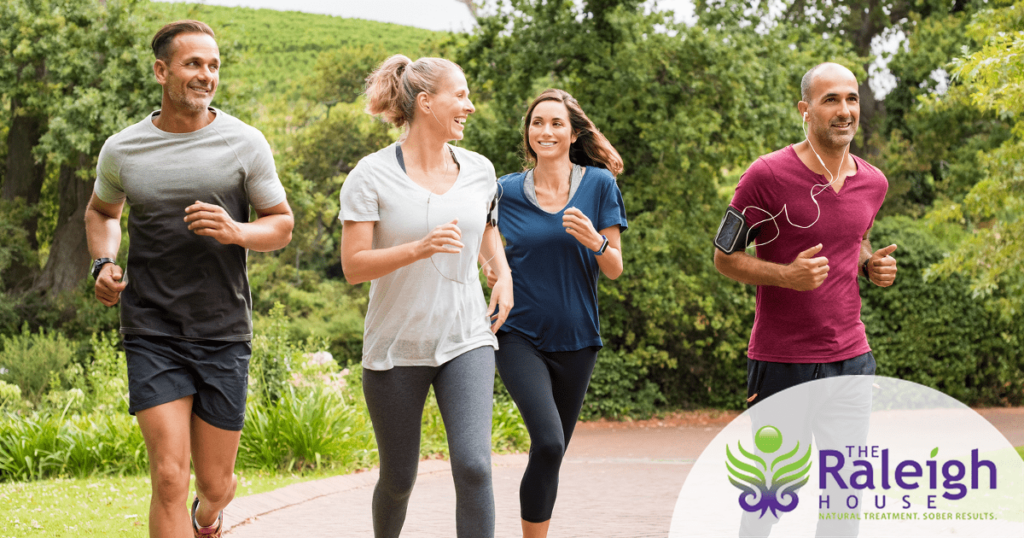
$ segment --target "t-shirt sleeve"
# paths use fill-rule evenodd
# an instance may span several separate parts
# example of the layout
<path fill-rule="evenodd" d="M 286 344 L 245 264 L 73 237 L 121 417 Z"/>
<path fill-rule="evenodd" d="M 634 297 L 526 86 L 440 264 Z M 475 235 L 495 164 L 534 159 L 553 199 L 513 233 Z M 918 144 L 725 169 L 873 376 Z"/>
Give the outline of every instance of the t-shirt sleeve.
<path fill-rule="evenodd" d="M 123 202 L 126 198 L 120 175 L 120 169 L 122 161 L 121 152 L 117 150 L 115 138 L 111 137 L 104 144 L 101 149 L 97 165 L 97 177 L 94 187 L 94 192 L 99 199 L 107 203 L 116 204 Z"/>
<path fill-rule="evenodd" d="M 379 221 L 379 198 L 373 180 L 372 172 L 368 168 L 364 159 L 349 174 L 342 185 L 340 193 L 340 203 L 339 220 L 360 222 Z"/>
<path fill-rule="evenodd" d="M 490 201 L 493 200 L 498 191 L 498 179 L 493 165 L 489 159 L 484 158 L 487 168 L 486 167 L 487 172 L 486 179 L 488 182 L 488 208 L 490 205 Z"/>
<path fill-rule="evenodd" d="M 771 216 L 768 212 L 773 210 L 770 197 L 768 195 L 770 184 L 775 176 L 764 160 L 759 158 L 747 170 L 741 177 L 737 186 L 730 206 L 744 214 L 747 226 L 753 227 Z"/>
<path fill-rule="evenodd" d="M 602 191 L 602 198 L 600 204 L 600 211 L 596 222 L 598 231 L 617 225 L 620 227 L 620 232 L 625 231 L 628 227 L 627 219 L 621 192 L 616 183 L 614 177 L 608 174 L 604 183 Z"/>
<path fill-rule="evenodd" d="M 272 207 L 286 201 L 286 192 L 278 177 L 272 151 L 269 144 L 263 134 L 254 129 L 250 143 L 251 154 L 246 179 L 246 188 L 250 204 L 258 210 Z"/>

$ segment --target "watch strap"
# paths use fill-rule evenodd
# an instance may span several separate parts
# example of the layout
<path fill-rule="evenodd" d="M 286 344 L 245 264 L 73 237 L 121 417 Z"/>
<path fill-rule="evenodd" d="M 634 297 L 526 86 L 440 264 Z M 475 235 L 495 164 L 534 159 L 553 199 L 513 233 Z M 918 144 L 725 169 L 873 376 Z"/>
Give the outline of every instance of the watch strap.
<path fill-rule="evenodd" d="M 603 254 L 607 248 L 609 244 L 609 240 L 606 236 L 602 234 L 602 236 L 601 236 L 603 240 L 601 247 L 594 254 L 599 256 Z"/>
<path fill-rule="evenodd" d="M 114 263 L 114 259 L 103 257 L 105 258 L 99 258 L 94 261 L 91 270 L 91 274 L 95 281 L 98 277 L 99 273 L 103 266 L 109 263 Z"/>

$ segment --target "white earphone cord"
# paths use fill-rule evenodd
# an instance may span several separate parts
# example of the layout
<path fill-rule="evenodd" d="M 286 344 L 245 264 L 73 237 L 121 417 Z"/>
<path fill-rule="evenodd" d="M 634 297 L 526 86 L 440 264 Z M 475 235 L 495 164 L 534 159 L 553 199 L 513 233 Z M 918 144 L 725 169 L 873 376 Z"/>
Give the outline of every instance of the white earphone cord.
<path fill-rule="evenodd" d="M 777 232 L 775 237 L 765 242 L 758 242 L 758 246 L 763 246 L 768 244 L 778 238 L 781 233 L 779 226 L 775 219 L 784 213 L 788 222 L 792 226 L 803 229 L 807 229 L 813 226 L 820 219 L 821 211 L 820 206 L 816 200 L 816 196 L 823 192 L 825 188 L 830 188 L 836 180 L 838 176 L 832 174 L 814 148 L 809 139 L 807 132 L 806 124 L 802 124 L 803 130 L 805 134 L 805 139 L 812 151 L 818 159 L 823 168 L 830 175 L 830 181 L 826 184 L 816 184 L 811 187 L 810 192 L 810 196 L 817 209 L 817 215 L 813 222 L 805 226 L 798 225 L 792 222 L 788 214 L 787 204 L 784 204 L 781 210 L 777 214 L 773 215 L 768 211 L 759 207 L 751 205 L 745 207 L 742 213 L 745 217 L 746 210 L 751 208 L 759 210 L 768 215 L 768 218 L 761 220 L 750 227 L 745 238 L 745 245 L 748 245 L 750 241 L 750 233 L 754 231 L 757 227 L 766 222 L 771 221 L 775 224 Z M 844 162 L 849 149 L 849 145 L 847 145 L 840 163 L 838 173 L 841 173 Z"/>
<path fill-rule="evenodd" d="M 483 263 L 478 270 L 478 274 L 482 273 L 495 257 L 497 253 L 497 249 L 501 247 L 500 241 L 496 235 L 495 240 L 495 250 L 490 258 Z M 444 274 L 437 266 L 433 259 L 433 254 L 429 258 L 432 265 L 439 275 L 448 280 L 456 283 L 464 285 L 468 283 L 458 279 L 453 279 Z M 433 194 L 433 190 L 429 188 L 428 193 L 426 217 L 426 221 L 428 233 L 433 229 L 430 225 L 429 213 L 430 207 L 430 195 Z M 497 187 L 499 191 L 497 198 L 493 202 L 496 211 L 504 191 L 498 183 Z M 448 165 L 446 160 L 446 170 L 443 177 L 446 178 L 448 174 Z M 486 223 L 485 225 L 485 233 L 486 231 Z M 454 159 L 454 155 L 451 157 Z"/>

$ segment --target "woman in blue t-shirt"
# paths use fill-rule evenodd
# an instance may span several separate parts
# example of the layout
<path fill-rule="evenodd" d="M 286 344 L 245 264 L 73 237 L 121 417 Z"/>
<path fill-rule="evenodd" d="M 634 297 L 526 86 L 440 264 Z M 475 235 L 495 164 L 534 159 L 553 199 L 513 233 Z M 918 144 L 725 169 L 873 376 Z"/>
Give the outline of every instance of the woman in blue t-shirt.
<path fill-rule="evenodd" d="M 524 154 L 532 169 L 502 177 L 498 182 L 501 188 L 499 228 L 507 242 L 506 253 L 516 287 L 516 302 L 498 335 L 497 368 L 504 383 L 521 412 L 531 437 L 530 459 L 520 487 L 522 525 L 525 538 L 546 536 L 557 491 L 559 467 L 578 417 L 602 341 L 599 332 L 597 285 L 599 272 L 615 280 L 623 271 L 619 232 L 628 227 L 622 199 L 614 177 L 624 168 L 619 154 L 584 113 L 575 99 L 563 90 L 551 89 L 541 94 L 528 108 L 524 129 Z"/>

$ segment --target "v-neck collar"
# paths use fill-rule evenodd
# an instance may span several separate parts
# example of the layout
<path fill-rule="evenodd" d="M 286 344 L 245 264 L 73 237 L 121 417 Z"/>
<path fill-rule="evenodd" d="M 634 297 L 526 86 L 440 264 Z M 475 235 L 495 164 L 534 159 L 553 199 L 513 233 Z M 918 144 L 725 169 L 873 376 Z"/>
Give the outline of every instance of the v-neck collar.
<path fill-rule="evenodd" d="M 528 170 L 524 178 L 523 187 L 525 197 L 536 207 L 545 213 L 552 215 L 559 215 L 567 208 L 571 206 L 571 203 L 579 187 L 585 172 L 584 168 L 579 165 L 574 163 L 570 175 L 570 188 L 565 206 L 553 212 L 548 211 L 541 207 L 536 195 L 536 190 L 533 173 L 533 169 Z"/>
<path fill-rule="evenodd" d="M 420 185 L 409 176 L 406 169 L 404 158 L 400 143 L 395 143 L 395 154 L 396 161 L 406 179 L 416 187 L 432 195 L 442 197 L 453 191 L 461 178 L 461 163 L 459 162 L 452 146 L 445 144 L 448 149 L 457 168 L 457 175 L 451 186 L 443 193 L 436 193 Z"/>
<path fill-rule="evenodd" d="M 834 195 L 838 197 L 847 190 L 847 183 L 851 178 L 856 178 L 861 170 L 861 164 L 856 156 L 852 154 L 848 154 L 852 158 L 856 168 L 855 172 L 849 175 L 845 178 L 842 186 L 838 191 L 829 184 L 829 180 L 822 174 L 818 174 L 809 168 L 798 155 L 795 149 L 795 144 L 791 144 L 788 148 L 793 158 L 810 174 L 816 178 L 821 180 L 814 183 L 821 184 L 827 187 L 825 190 L 829 191 Z"/>

